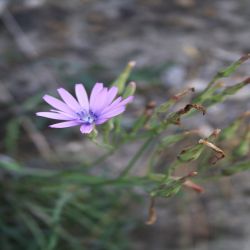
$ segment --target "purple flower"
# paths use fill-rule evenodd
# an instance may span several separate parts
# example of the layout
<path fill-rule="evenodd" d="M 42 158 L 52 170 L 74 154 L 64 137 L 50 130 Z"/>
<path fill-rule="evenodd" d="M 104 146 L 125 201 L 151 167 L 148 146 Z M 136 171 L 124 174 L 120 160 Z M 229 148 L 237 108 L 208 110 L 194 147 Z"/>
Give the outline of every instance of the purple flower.
<path fill-rule="evenodd" d="M 115 99 L 118 91 L 118 87 L 111 87 L 110 89 L 103 87 L 103 83 L 96 83 L 93 88 L 89 100 L 85 89 L 82 84 L 75 84 L 75 91 L 77 100 L 67 91 L 63 88 L 59 88 L 58 92 L 61 97 L 63 101 L 61 101 L 51 96 L 46 95 L 42 98 L 55 109 L 49 110 L 52 112 L 40 112 L 36 113 L 36 115 L 52 119 L 59 120 L 63 120 L 64 122 L 57 123 L 49 126 L 52 128 L 63 128 L 76 126 L 80 126 L 80 130 L 83 134 L 90 133 L 94 129 L 95 125 L 99 125 L 104 123 L 110 119 L 120 114 L 125 111 L 127 104 L 133 100 L 133 96 L 130 96 L 122 100 L 122 96 Z"/>

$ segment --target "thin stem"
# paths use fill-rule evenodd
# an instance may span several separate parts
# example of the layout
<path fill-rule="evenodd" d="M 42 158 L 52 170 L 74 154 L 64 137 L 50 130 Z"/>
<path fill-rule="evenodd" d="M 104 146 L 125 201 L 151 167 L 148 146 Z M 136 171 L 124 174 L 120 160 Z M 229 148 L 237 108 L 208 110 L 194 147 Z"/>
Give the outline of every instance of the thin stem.
<path fill-rule="evenodd" d="M 147 171 L 147 176 L 149 176 L 153 171 L 153 169 L 158 162 L 159 160 L 160 155 L 159 148 L 161 147 L 159 143 L 159 140 L 160 136 L 158 135 L 154 141 L 154 148 L 152 153 L 150 157 L 149 156 Z"/>
<path fill-rule="evenodd" d="M 155 133 L 153 132 L 154 133 L 147 131 L 142 135 L 140 135 L 129 137 L 129 136 L 127 137 L 123 140 L 118 143 L 120 144 L 117 144 L 111 149 L 107 152 L 105 153 L 101 156 L 92 162 L 86 165 L 89 167 L 94 166 L 95 166 L 107 159 L 110 156 L 117 151 L 125 144 L 129 142 L 131 142 L 136 139 L 144 139 L 146 137 L 150 137 L 152 139 L 153 136 L 155 136 Z"/>
<path fill-rule="evenodd" d="M 173 173 L 177 167 L 180 163 L 177 159 L 176 161 L 172 162 L 168 168 L 166 169 L 165 174 L 165 180 L 167 180 Z"/>
<path fill-rule="evenodd" d="M 143 153 L 147 148 L 152 141 L 152 137 L 149 137 L 146 142 L 142 145 L 133 157 L 128 163 L 124 170 L 122 172 L 119 177 L 123 177 L 127 175 L 129 171 L 133 168 L 134 165 Z"/>
<path fill-rule="evenodd" d="M 153 167 L 157 164 L 155 164 L 157 161 L 157 156 L 159 156 L 158 151 L 157 153 L 157 149 L 154 149 L 153 153 L 152 153 L 150 158 L 148 162 L 147 172 L 147 176 L 148 176 L 152 173 Z"/>

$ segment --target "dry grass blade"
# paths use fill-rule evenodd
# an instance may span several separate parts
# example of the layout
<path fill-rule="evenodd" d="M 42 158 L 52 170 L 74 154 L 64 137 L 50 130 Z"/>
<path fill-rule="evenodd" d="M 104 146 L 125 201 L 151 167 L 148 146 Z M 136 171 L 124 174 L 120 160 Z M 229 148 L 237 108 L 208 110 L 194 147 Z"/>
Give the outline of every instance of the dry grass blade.
<path fill-rule="evenodd" d="M 173 100 L 178 101 L 185 96 L 191 92 L 191 93 L 195 92 L 195 88 L 191 87 L 192 88 L 189 88 L 177 94 L 172 97 Z"/>
<path fill-rule="evenodd" d="M 215 153 L 215 158 L 212 162 L 212 164 L 216 164 L 217 162 L 225 157 L 225 155 L 224 151 L 212 143 L 205 139 L 201 139 L 200 138 L 199 143 L 207 146 L 212 149 Z"/>
<path fill-rule="evenodd" d="M 195 109 L 202 112 L 204 116 L 206 114 L 206 110 L 202 105 L 196 104 L 187 104 L 186 106 L 175 113 L 171 116 L 170 116 L 168 120 L 172 123 L 178 125 L 180 125 L 181 121 L 181 116 L 188 113 L 191 109 Z"/>
<path fill-rule="evenodd" d="M 155 208 L 155 199 L 156 198 L 152 197 L 150 199 L 150 204 L 149 209 L 147 222 L 146 220 L 145 224 L 150 225 L 154 224 L 156 222 L 157 218 L 157 216 Z"/>

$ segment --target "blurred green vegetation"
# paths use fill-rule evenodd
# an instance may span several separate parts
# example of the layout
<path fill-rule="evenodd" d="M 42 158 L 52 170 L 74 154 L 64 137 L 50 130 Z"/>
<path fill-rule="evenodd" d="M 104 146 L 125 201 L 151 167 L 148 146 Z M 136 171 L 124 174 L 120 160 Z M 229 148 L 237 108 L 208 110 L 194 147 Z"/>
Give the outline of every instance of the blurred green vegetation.
<path fill-rule="evenodd" d="M 1 249 L 31 249 L 29 250 L 41 249 L 45 250 L 58 249 L 129 249 L 128 233 L 134 228 L 136 222 L 136 218 L 128 214 L 131 204 L 140 197 L 131 192 L 128 184 L 116 182 L 113 183 L 105 182 L 103 178 L 93 177 L 86 175 L 86 171 L 80 170 L 58 171 L 46 170 L 28 169 L 13 162 L 7 161 L 5 163 L 1 162 L 1 177 L 0 188 L 1 210 L 0 228 L 1 234 L 0 243 Z"/>
<path fill-rule="evenodd" d="M 64 162 L 55 155 L 51 156 L 42 137 L 48 121 L 41 119 L 36 119 L 34 123 L 28 119 L 33 116 L 34 111 L 43 108 L 41 94 L 30 97 L 23 104 L 16 106 L 13 101 L 11 108 L 16 115 L 10 118 L 5 126 L 5 137 L 4 141 L 5 153 L 0 156 L 0 198 L 1 202 L 0 211 L 0 249 L 7 250 L 25 249 L 30 250 L 69 250 L 92 249 L 102 250 L 131 249 L 130 234 L 140 223 L 133 212 L 133 206 L 144 198 L 135 191 L 134 187 L 140 188 L 146 194 L 150 195 L 154 198 L 161 197 L 171 197 L 177 195 L 185 185 L 196 191 L 201 191 L 189 178 L 193 177 L 201 186 L 204 181 L 245 171 L 250 168 L 249 151 L 249 112 L 240 114 L 237 119 L 220 130 L 215 130 L 210 136 L 201 139 L 199 134 L 179 127 L 172 134 L 168 135 L 167 128 L 181 124 L 183 116 L 192 117 L 198 110 L 205 114 L 206 109 L 213 105 L 223 102 L 227 96 L 232 95 L 249 84 L 249 77 L 229 87 L 218 85 L 218 80 L 228 77 L 248 58 L 243 57 L 225 69 L 219 72 L 201 93 L 194 94 L 191 101 L 182 108 L 176 111 L 174 106 L 186 95 L 193 95 L 193 91 L 188 90 L 176 95 L 157 107 L 153 104 L 147 105 L 144 109 L 128 127 L 124 127 L 122 117 L 115 118 L 101 128 L 99 134 L 93 134 L 88 138 L 98 145 L 105 148 L 105 154 L 99 158 L 94 159 L 93 165 L 85 163 Z M 117 178 L 102 172 L 91 172 L 93 167 L 100 166 L 104 160 L 115 152 L 122 146 L 143 140 L 142 144 L 131 158 L 127 160 L 127 164 Z M 121 95 L 125 95 L 135 89 L 126 83 L 131 79 L 136 80 L 145 80 L 149 82 L 157 82 L 157 75 L 168 66 L 140 69 L 131 74 L 133 66 L 130 62 L 124 70 L 112 84 L 118 86 Z M 29 134 L 39 152 L 35 153 L 42 163 L 42 167 L 32 166 L 25 166 L 19 153 L 24 137 Z M 147 151 L 147 172 L 145 176 L 135 177 L 130 174 L 138 160 Z M 172 162 L 166 162 L 166 152 L 173 150 L 176 155 Z M 184 163 L 189 166 L 188 173 L 176 175 L 176 171 L 180 170 Z M 91 73 L 87 75 L 79 75 L 79 78 L 88 79 L 87 84 L 88 90 L 93 79 Z M 61 130 L 60 135 L 62 140 L 67 138 L 71 130 Z M 183 145 L 192 137 L 196 138 L 191 145 L 183 149 Z M 218 167 L 214 170 L 210 167 L 216 163 Z M 96 66 L 91 70 L 104 70 Z M 195 170 L 199 172 L 200 178 L 196 177 Z M 33 154 L 32 148 L 27 149 Z M 53 169 L 49 169 L 52 164 Z M 72 80 L 69 76 L 68 81 Z"/>

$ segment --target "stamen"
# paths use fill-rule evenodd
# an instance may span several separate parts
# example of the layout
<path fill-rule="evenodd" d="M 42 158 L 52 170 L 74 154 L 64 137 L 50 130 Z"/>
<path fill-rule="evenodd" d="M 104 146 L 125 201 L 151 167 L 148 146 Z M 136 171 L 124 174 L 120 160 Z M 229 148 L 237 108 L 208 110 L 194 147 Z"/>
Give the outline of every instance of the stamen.
<path fill-rule="evenodd" d="M 86 124 L 90 124 L 94 123 L 97 117 L 96 116 L 96 115 L 92 114 L 94 113 L 90 111 L 90 112 L 85 111 L 87 110 L 82 110 L 84 111 L 81 111 L 77 113 L 76 113 L 78 117 L 78 118 L 81 122 Z"/>

